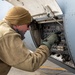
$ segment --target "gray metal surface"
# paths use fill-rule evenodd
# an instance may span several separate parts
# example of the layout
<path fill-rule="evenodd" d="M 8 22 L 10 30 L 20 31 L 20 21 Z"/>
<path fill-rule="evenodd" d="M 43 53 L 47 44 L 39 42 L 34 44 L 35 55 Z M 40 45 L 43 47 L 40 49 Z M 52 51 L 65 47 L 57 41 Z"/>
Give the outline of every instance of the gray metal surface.
<path fill-rule="evenodd" d="M 57 1 L 61 8 L 64 14 L 63 17 L 64 24 L 65 34 L 68 46 L 72 57 L 75 64 L 75 7 L 74 9 L 75 4 L 75 0 L 57 0 Z"/>
<path fill-rule="evenodd" d="M 30 72 L 17 69 L 13 67 L 11 69 L 7 75 L 75 75 L 75 74 L 72 73 L 59 66 L 48 60 L 39 68 L 39 69 L 34 72 Z"/>

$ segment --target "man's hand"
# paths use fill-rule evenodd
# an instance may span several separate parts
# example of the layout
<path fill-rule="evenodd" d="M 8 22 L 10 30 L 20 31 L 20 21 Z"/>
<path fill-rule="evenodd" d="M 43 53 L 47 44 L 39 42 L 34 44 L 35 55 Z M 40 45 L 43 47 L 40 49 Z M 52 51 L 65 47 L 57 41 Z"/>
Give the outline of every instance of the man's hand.
<path fill-rule="evenodd" d="M 62 34 L 57 32 L 56 33 L 52 33 L 54 34 L 48 36 L 48 37 L 43 40 L 42 45 L 45 45 L 50 49 L 53 44 L 56 43 L 58 44 L 61 40 L 59 34 Z"/>

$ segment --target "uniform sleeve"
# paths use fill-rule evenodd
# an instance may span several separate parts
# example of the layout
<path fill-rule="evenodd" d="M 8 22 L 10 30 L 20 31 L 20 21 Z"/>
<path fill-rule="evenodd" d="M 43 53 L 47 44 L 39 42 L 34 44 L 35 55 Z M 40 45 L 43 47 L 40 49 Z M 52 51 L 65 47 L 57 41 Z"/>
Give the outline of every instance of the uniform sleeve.
<path fill-rule="evenodd" d="M 30 50 L 26 48 L 23 42 L 20 37 L 20 36 L 15 33 L 13 33 L 13 37 L 11 34 L 4 36 L 4 40 L 2 44 L 3 46 L 3 50 L 5 50 L 1 53 L 3 54 L 1 58 L 2 60 L 3 61 L 9 65 L 17 68 L 22 70 L 29 71 L 35 71 L 36 70 L 45 62 L 49 55 L 49 50 L 47 46 L 43 45 L 39 46 L 35 51 L 36 52 L 31 53 L 33 52 L 30 52 Z"/>

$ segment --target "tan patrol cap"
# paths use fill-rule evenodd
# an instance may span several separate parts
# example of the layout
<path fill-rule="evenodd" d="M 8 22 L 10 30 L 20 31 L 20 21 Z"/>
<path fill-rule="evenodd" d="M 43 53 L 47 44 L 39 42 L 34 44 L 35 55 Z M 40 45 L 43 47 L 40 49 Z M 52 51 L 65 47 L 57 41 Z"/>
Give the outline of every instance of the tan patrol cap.
<path fill-rule="evenodd" d="M 25 9 L 22 7 L 16 6 L 10 9 L 5 17 L 5 19 L 9 22 L 11 23 L 9 24 L 18 25 L 29 24 L 30 23 L 32 18 L 31 17 L 30 13 Z"/>

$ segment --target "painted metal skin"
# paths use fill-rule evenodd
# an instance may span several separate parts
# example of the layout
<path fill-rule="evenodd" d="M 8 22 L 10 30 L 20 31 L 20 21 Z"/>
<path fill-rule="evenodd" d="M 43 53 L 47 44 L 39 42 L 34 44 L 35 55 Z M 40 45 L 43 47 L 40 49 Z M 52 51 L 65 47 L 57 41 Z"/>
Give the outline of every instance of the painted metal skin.
<path fill-rule="evenodd" d="M 69 47 L 70 55 L 71 55 L 75 65 L 75 20 L 74 22 L 75 18 L 75 7 L 74 9 L 75 4 L 75 0 L 56 0 L 58 3 L 60 7 L 63 12 L 64 15 L 63 16 L 64 27 L 65 31 L 65 35 L 68 47 Z"/>

